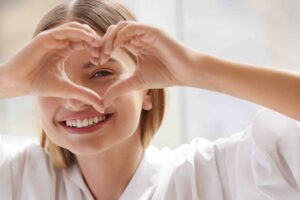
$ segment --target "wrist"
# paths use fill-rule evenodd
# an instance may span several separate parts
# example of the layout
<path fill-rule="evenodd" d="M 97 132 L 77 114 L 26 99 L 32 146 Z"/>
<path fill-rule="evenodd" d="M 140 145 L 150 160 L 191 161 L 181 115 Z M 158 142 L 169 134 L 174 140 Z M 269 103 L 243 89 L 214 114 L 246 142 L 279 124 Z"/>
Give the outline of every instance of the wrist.
<path fill-rule="evenodd" d="M 0 99 L 10 98 L 19 96 L 24 95 L 24 92 L 21 92 L 15 84 L 10 76 L 8 71 L 8 67 L 7 64 L 1 64 L 0 67 Z"/>
<path fill-rule="evenodd" d="M 188 85 L 186 86 L 193 87 L 207 89 L 212 89 L 216 79 L 214 77 L 216 76 L 216 72 L 214 72 L 216 66 L 215 65 L 215 58 L 209 55 L 200 53 L 198 52 L 194 52 L 191 57 L 190 70 L 190 77 L 188 81 Z"/>

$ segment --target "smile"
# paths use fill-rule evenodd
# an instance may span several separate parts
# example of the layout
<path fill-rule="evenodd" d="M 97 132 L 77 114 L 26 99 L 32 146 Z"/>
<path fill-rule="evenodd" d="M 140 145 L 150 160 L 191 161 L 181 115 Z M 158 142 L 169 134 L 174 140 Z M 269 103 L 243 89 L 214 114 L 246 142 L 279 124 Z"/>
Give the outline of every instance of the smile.
<path fill-rule="evenodd" d="M 86 127 L 96 124 L 100 123 L 106 119 L 107 115 L 102 115 L 104 116 L 96 116 L 91 118 L 81 119 L 73 120 L 69 120 L 65 121 L 65 122 L 68 127 L 74 127 L 79 128 Z"/>
<path fill-rule="evenodd" d="M 60 122 L 60 123 L 63 127 L 65 129 L 70 133 L 88 133 L 93 132 L 103 127 L 111 118 L 113 114 L 107 114 L 105 115 L 97 116 L 79 119 L 70 119 L 63 121 Z"/>

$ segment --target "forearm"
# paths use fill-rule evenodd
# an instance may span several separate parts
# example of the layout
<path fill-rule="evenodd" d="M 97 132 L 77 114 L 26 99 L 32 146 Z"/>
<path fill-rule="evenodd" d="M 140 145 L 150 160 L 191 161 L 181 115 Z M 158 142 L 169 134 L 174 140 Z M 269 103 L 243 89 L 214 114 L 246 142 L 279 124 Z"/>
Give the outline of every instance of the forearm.
<path fill-rule="evenodd" d="M 282 113 L 297 120 L 300 120 L 300 72 L 282 70 L 245 64 L 236 63 L 207 56 L 199 56 L 198 63 L 194 68 L 198 77 L 195 81 L 194 87 L 198 87 L 215 91 L 241 98 L 261 105 Z"/>

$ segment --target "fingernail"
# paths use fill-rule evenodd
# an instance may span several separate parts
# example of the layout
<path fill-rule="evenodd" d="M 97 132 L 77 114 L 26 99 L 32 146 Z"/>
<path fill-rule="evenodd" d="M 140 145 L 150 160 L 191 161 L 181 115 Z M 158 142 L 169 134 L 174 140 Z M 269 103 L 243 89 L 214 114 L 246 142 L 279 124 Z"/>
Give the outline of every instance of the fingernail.
<path fill-rule="evenodd" d="M 105 111 L 103 101 L 100 107 L 99 105 L 100 110 L 98 110 L 102 113 L 106 112 Z"/>

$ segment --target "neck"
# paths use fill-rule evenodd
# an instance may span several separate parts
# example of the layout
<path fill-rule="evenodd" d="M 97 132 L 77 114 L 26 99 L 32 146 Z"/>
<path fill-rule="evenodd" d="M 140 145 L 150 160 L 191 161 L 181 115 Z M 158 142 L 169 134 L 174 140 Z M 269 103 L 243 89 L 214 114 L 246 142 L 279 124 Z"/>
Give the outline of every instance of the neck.
<path fill-rule="evenodd" d="M 144 150 L 140 141 L 140 134 L 136 133 L 122 143 L 115 146 L 99 154 L 88 156 L 76 156 L 77 160 L 86 183 L 90 189 L 95 199 L 119 199 L 123 192 L 126 188 L 131 179 L 135 172 L 142 158 Z"/>

